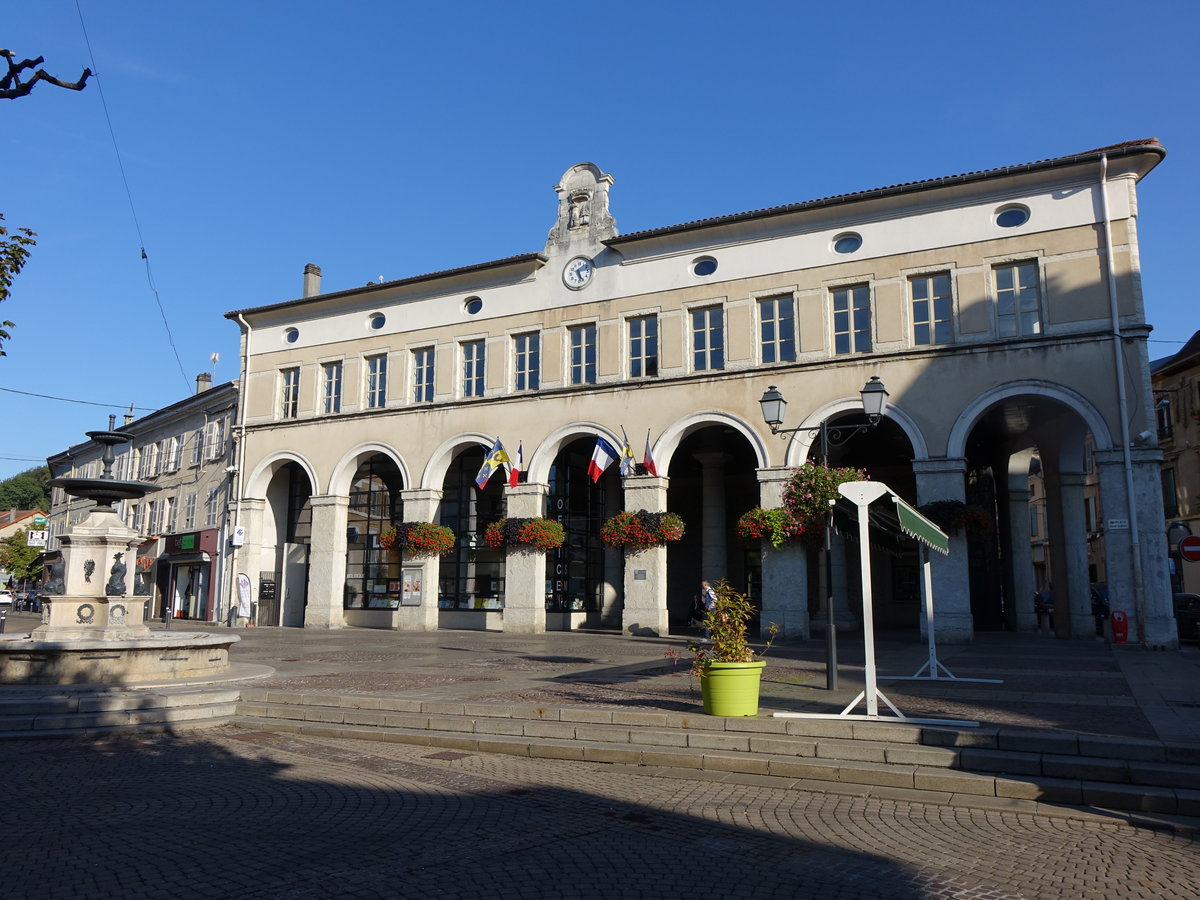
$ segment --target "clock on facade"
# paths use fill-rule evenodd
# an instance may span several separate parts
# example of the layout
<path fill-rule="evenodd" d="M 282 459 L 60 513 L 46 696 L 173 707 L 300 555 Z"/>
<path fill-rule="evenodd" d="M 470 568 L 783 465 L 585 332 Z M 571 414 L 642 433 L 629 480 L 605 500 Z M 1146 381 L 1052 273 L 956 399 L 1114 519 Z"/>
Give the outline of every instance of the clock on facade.
<path fill-rule="evenodd" d="M 576 290 L 586 286 L 589 282 L 592 276 L 594 268 L 592 263 L 589 259 L 582 257 L 576 257 L 567 263 L 563 271 L 563 281 L 568 288 Z"/>

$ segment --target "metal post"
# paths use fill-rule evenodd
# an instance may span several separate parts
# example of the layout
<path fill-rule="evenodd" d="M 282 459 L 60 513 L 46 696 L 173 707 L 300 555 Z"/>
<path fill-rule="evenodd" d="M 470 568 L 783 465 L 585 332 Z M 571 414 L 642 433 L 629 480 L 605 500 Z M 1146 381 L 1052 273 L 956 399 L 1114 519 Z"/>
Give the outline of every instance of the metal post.
<path fill-rule="evenodd" d="M 826 668 L 827 690 L 833 691 L 838 689 L 838 669 L 836 631 L 836 625 L 833 607 L 833 576 L 832 543 L 833 511 L 831 506 L 826 517 L 824 541 L 824 564 L 826 580 L 825 610 L 826 616 Z M 819 431 L 820 439 L 821 466 L 828 467 L 829 459 L 828 434 L 826 421 L 822 420 Z"/>

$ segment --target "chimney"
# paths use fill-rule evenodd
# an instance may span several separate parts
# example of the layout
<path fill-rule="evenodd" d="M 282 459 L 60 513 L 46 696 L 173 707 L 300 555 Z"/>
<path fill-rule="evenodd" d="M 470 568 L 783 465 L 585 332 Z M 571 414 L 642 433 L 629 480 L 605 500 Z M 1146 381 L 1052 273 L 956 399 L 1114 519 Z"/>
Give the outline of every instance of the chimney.
<path fill-rule="evenodd" d="M 126 412 L 123 417 L 125 426 L 129 425 L 133 422 L 135 417 L 132 412 Z"/>
<path fill-rule="evenodd" d="M 202 393 L 211 387 L 212 375 L 209 373 L 205 372 L 197 375 L 196 378 L 196 394 Z"/>
<path fill-rule="evenodd" d="M 317 264 L 307 263 L 304 269 L 303 286 L 303 292 L 302 296 L 305 298 L 312 297 L 319 295 L 321 290 L 321 269 Z"/>

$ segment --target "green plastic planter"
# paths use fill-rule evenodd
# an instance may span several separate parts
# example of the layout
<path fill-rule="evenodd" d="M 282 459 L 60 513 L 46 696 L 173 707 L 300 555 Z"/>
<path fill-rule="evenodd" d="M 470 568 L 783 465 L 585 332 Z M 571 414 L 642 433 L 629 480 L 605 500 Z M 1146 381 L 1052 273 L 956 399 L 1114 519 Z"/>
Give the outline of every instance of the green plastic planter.
<path fill-rule="evenodd" d="M 704 664 L 705 672 L 700 678 L 704 712 L 708 715 L 730 717 L 745 717 L 758 715 L 758 708 L 761 676 L 765 660 L 747 662 L 723 662 L 711 661 Z"/>

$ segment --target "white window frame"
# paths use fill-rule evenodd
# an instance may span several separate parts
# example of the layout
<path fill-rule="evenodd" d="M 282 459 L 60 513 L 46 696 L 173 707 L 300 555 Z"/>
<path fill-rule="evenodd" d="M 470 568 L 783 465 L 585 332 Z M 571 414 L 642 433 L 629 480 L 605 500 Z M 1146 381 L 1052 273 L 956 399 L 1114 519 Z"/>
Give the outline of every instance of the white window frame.
<path fill-rule="evenodd" d="M 321 362 L 321 406 L 322 414 L 327 415 L 340 414 L 342 407 L 342 401 L 344 377 L 344 361 L 340 359 Z"/>
<path fill-rule="evenodd" d="M 537 391 L 540 387 L 540 336 L 540 332 L 532 331 L 512 335 L 513 370 L 513 389 L 517 392 L 528 392 Z"/>
<path fill-rule="evenodd" d="M 1018 339 L 1043 335 L 1045 317 L 1043 305 L 1042 287 L 1045 282 L 1041 259 L 1037 257 L 1023 256 L 990 260 L 990 284 L 993 295 L 993 307 L 995 319 L 996 336 L 1001 339 L 1008 338 Z M 1032 330 L 1026 331 L 1022 323 L 1022 311 L 1020 305 L 1028 300 L 1031 293 L 1035 317 Z M 1037 282 L 1032 286 L 1021 286 L 1017 273 L 1026 268 L 1033 273 Z M 1013 288 L 1004 289 L 1000 287 L 1000 270 L 1010 270 L 1013 278 Z M 1011 322 L 1011 331 L 1005 324 Z"/>
<path fill-rule="evenodd" d="M 758 327 L 758 343 L 759 361 L 764 364 L 773 364 L 783 362 L 793 362 L 797 359 L 798 339 L 796 327 L 796 300 L 793 292 L 785 291 L 764 294 L 755 298 Z M 765 314 L 767 304 L 773 304 L 773 314 L 769 319 Z M 788 312 L 786 317 L 781 316 L 780 307 L 783 302 L 787 304 Z M 790 356 L 785 356 L 786 348 L 790 343 Z M 774 332 L 770 338 L 767 334 L 768 326 Z M 769 350 L 775 359 L 767 359 Z"/>
<path fill-rule="evenodd" d="M 904 272 L 907 308 L 910 324 L 909 333 L 913 347 L 942 346 L 956 343 L 955 327 L 956 315 L 955 289 L 956 285 L 955 271 L 947 266 Z M 947 281 L 947 294 L 940 297 L 935 294 L 935 280 L 944 276 Z M 926 281 L 927 297 L 916 298 L 916 286 L 919 281 Z M 938 301 L 945 301 L 948 307 L 945 317 L 938 315 Z M 917 305 L 920 301 L 926 304 L 926 312 L 923 318 L 918 316 Z M 927 340 L 921 341 L 918 336 L 918 327 L 927 330 Z M 938 325 L 945 325 L 946 338 L 938 339 Z"/>
<path fill-rule="evenodd" d="M 413 368 L 413 388 L 412 397 L 414 403 L 431 403 L 435 396 L 436 360 L 436 346 L 431 346 L 415 348 L 411 351 L 411 356 Z"/>
<path fill-rule="evenodd" d="M 186 496 L 184 515 L 182 530 L 184 532 L 194 531 L 195 527 L 196 521 L 197 492 L 189 492 Z"/>
<path fill-rule="evenodd" d="M 279 391 L 277 392 L 278 404 L 276 412 L 279 420 L 293 420 L 298 418 L 298 406 L 300 393 L 301 371 L 299 366 L 290 366 L 279 369 Z"/>
<path fill-rule="evenodd" d="M 596 322 L 586 322 L 567 326 L 567 337 L 568 383 L 576 386 L 597 384 L 598 342 L 598 327 Z"/>
<path fill-rule="evenodd" d="M 626 347 L 628 355 L 627 371 L 631 379 L 644 379 L 658 377 L 660 370 L 660 341 L 661 327 L 659 312 L 650 312 L 627 316 L 626 321 Z M 653 323 L 653 335 L 647 335 L 644 323 Z M 651 342 L 653 346 L 652 352 L 648 351 L 647 347 Z M 634 322 L 638 323 L 637 334 L 635 334 Z M 647 371 L 652 365 L 653 371 Z M 635 372 L 638 367 L 641 371 Z"/>
<path fill-rule="evenodd" d="M 461 341 L 459 345 L 461 362 L 460 370 L 462 378 L 461 393 L 463 397 L 483 397 L 486 391 L 486 375 L 487 347 L 485 338 L 475 338 Z"/>
<path fill-rule="evenodd" d="M 693 372 L 723 371 L 726 366 L 726 311 L 723 301 L 714 302 L 710 301 L 687 308 L 688 324 L 688 349 Z M 696 346 L 702 336 L 704 346 Z M 714 324 L 714 312 L 718 321 Z"/>
<path fill-rule="evenodd" d="M 828 285 L 828 298 L 830 315 L 832 356 L 846 356 L 872 352 L 874 343 L 873 330 L 872 287 L 870 282 L 859 279 L 843 284 Z M 860 328 L 855 320 L 855 313 L 865 308 L 868 320 L 865 328 Z M 846 310 L 838 309 L 839 295 L 847 296 Z M 858 306 L 858 292 L 861 288 L 865 293 L 865 303 L 863 307 Z M 844 336 L 848 349 L 838 350 L 838 339 Z M 864 340 L 867 346 L 862 346 Z"/>
<path fill-rule="evenodd" d="M 368 409 L 381 409 L 385 407 L 387 402 L 388 358 L 388 352 L 369 354 L 364 357 L 364 406 Z"/>

